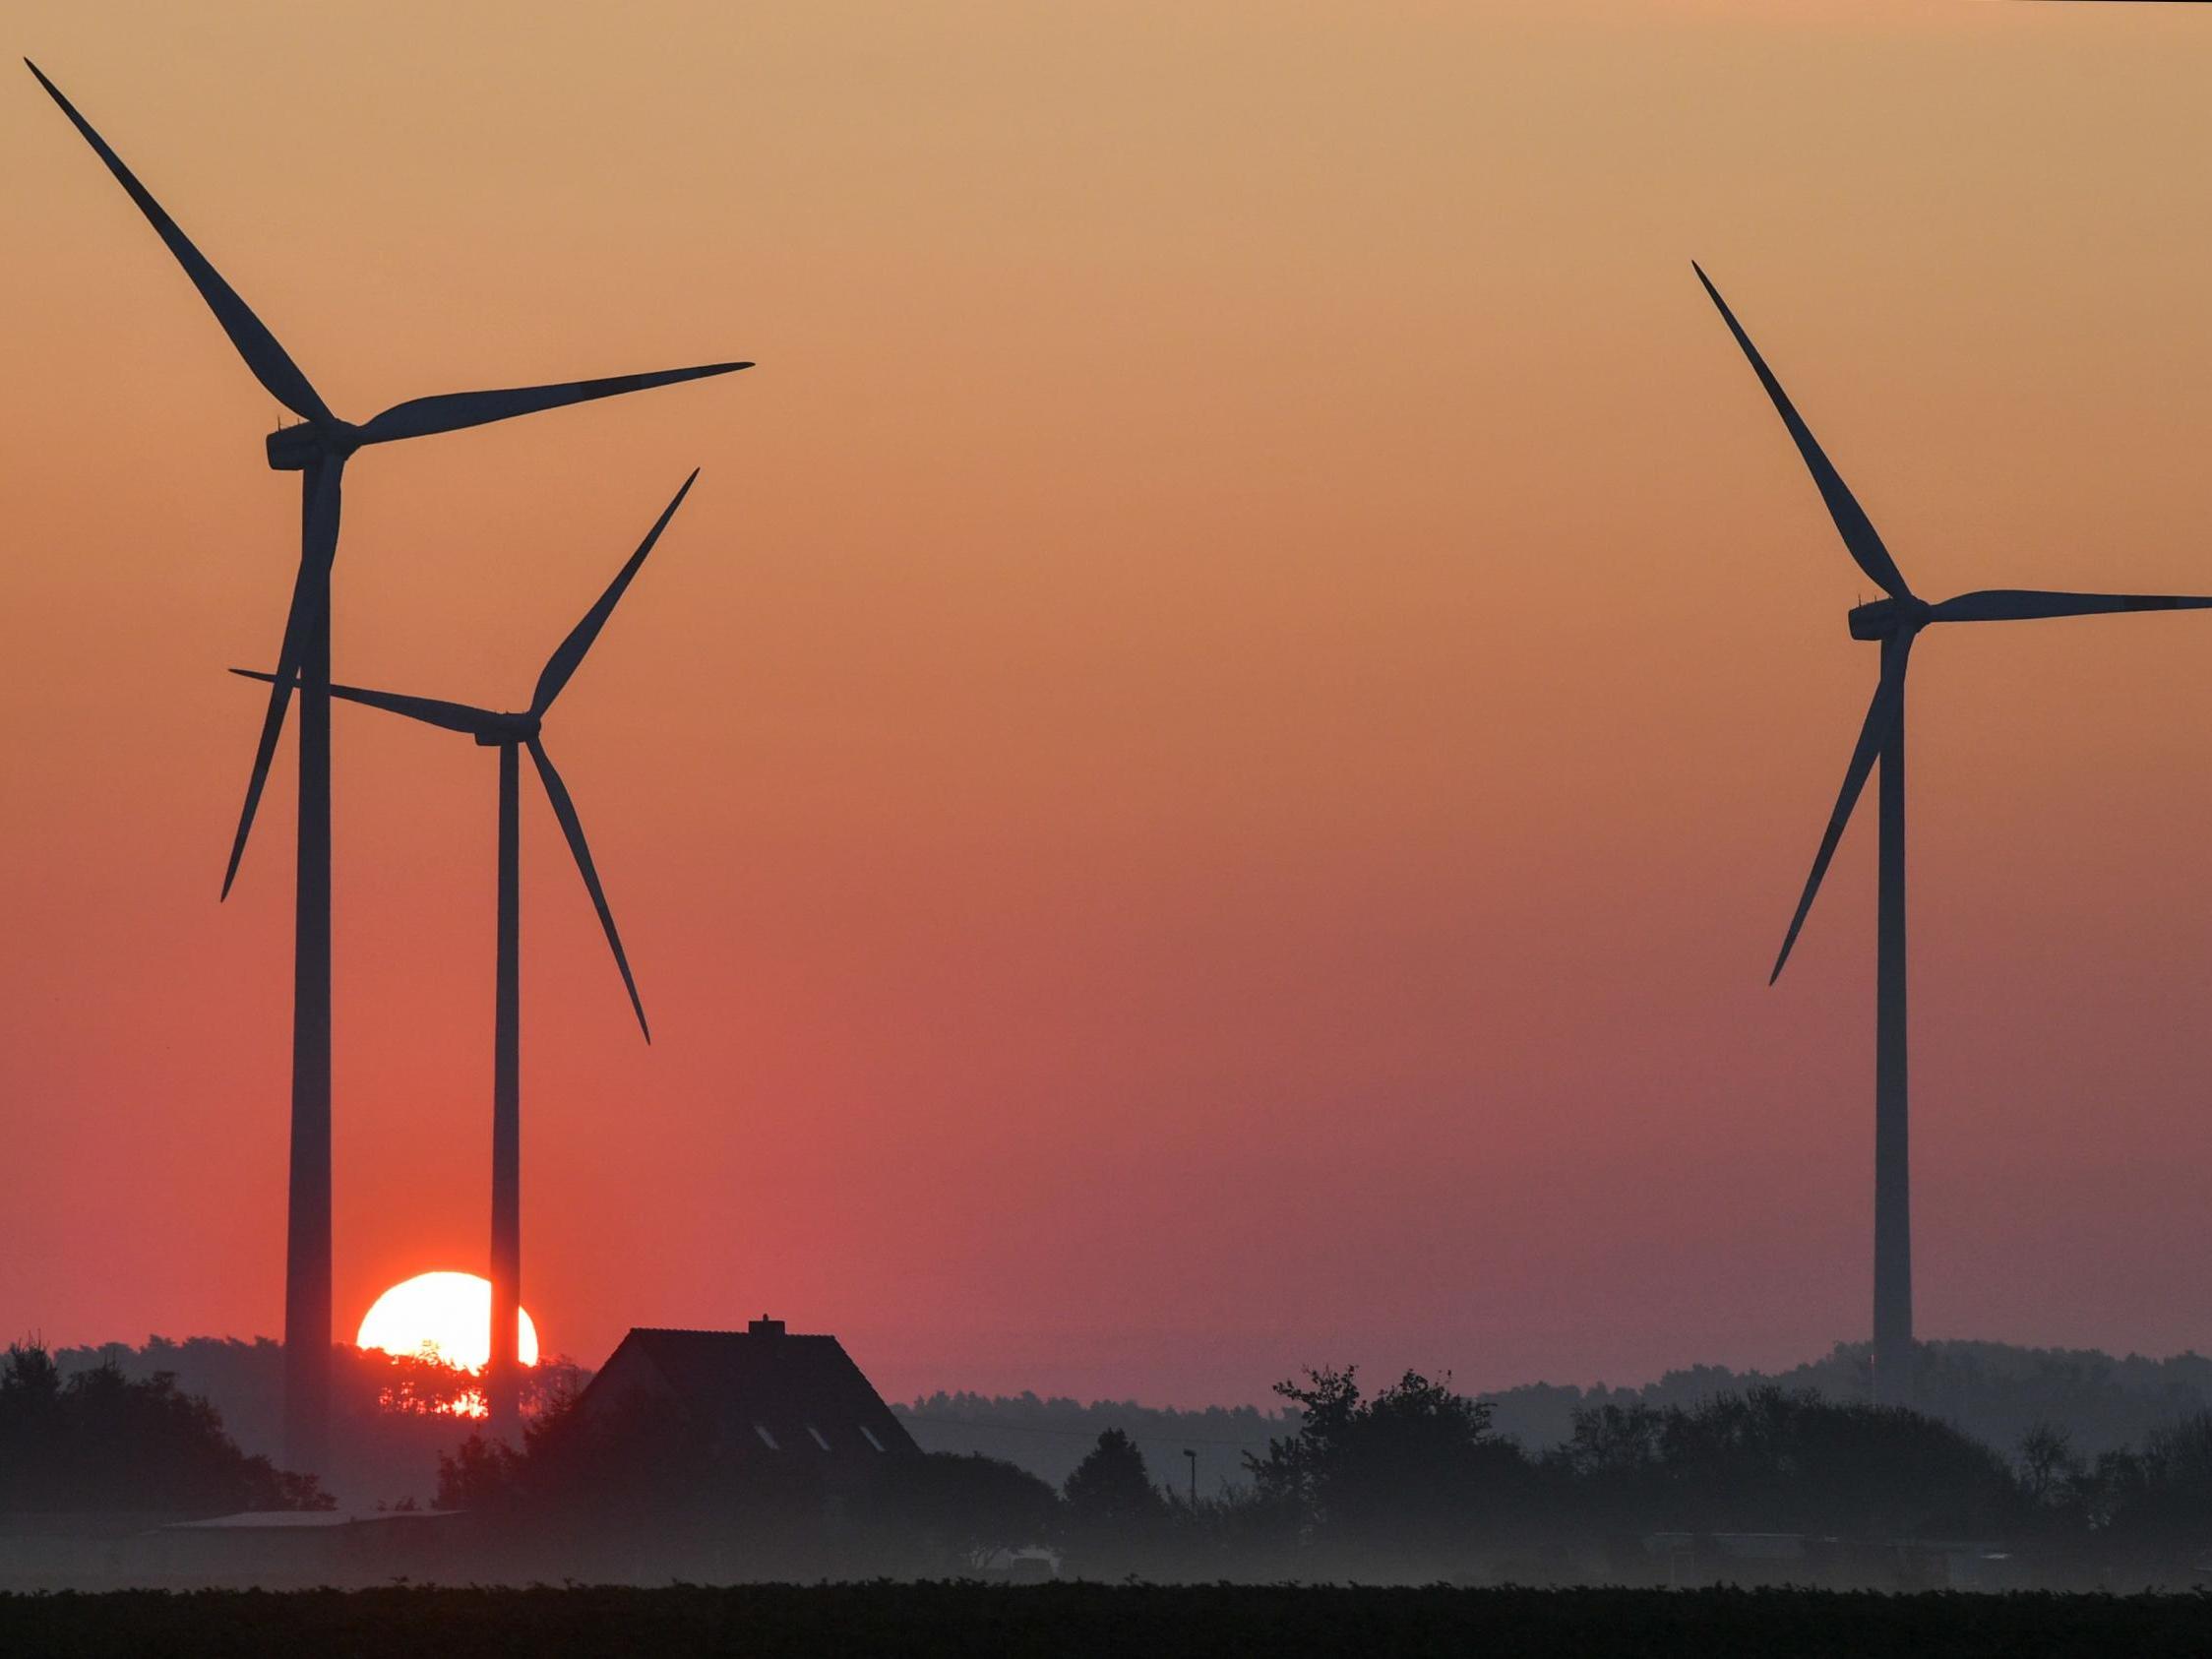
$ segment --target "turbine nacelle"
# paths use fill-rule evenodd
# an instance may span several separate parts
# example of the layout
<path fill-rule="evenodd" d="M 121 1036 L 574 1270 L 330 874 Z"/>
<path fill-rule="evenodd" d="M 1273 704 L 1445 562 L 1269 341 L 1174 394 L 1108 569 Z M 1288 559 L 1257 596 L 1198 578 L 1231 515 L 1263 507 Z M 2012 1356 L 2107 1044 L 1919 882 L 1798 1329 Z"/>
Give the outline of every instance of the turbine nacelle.
<path fill-rule="evenodd" d="M 472 735 L 477 746 L 492 747 L 530 743 L 540 735 L 541 721 L 539 716 L 528 711 L 490 713 Z"/>
<path fill-rule="evenodd" d="M 270 468 L 280 471 L 304 471 L 328 460 L 348 458 L 361 445 L 358 426 L 334 418 L 329 421 L 310 420 L 271 432 L 265 441 Z"/>
<path fill-rule="evenodd" d="M 1917 598 L 1884 597 L 1856 607 L 1848 615 L 1849 633 L 1854 640 L 1868 642 L 1884 640 L 1901 632 L 1916 631 L 1929 621 L 1932 607 Z"/>

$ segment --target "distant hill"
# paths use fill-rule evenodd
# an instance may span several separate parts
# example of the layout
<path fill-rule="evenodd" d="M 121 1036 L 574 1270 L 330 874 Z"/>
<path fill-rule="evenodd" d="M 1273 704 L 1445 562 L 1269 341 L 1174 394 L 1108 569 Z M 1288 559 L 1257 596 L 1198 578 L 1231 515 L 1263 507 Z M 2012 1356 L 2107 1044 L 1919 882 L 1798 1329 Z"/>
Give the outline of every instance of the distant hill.
<path fill-rule="evenodd" d="M 2112 1356 L 2097 1350 L 2026 1348 L 1998 1342 L 1942 1339 L 1922 1344 L 1916 1388 L 1918 1408 L 2003 1451 L 2012 1451 L 2027 1429 L 2044 1422 L 2065 1430 L 2076 1452 L 2087 1456 L 2142 1442 L 2148 1430 L 2212 1406 L 2212 1360 L 2192 1352 L 2163 1359 Z M 1655 1382 L 1619 1387 L 1529 1384 L 1482 1396 L 1495 1406 L 1494 1426 L 1536 1451 L 1569 1436 L 1574 1409 L 1609 1404 L 1690 1405 L 1713 1394 L 1769 1382 L 1790 1389 L 1813 1389 L 1833 1400 L 1864 1399 L 1870 1394 L 1871 1343 L 1838 1343 L 1826 1357 L 1771 1374 L 1707 1366 L 1667 1373 Z"/>
<path fill-rule="evenodd" d="M 2038 1349 L 1994 1342 L 1947 1340 L 1922 1344 L 1920 1408 L 2008 1454 L 2030 1427 L 2047 1422 L 2067 1432 L 2074 1451 L 2085 1456 L 2142 1442 L 2149 1430 L 2212 1406 L 2212 1360 L 2192 1352 L 2164 1359 L 2117 1358 L 2096 1350 Z M 1200 1492 L 1244 1482 L 1243 1454 L 1264 1455 L 1268 1440 L 1296 1433 L 1296 1411 L 1261 1412 L 1251 1407 L 1181 1410 L 1121 1402 L 940 1392 L 895 1408 L 925 1449 L 984 1453 L 1017 1463 L 1058 1486 L 1105 1429 L 1121 1429 L 1139 1444 L 1154 1480 L 1182 1490 L 1190 1472 L 1183 1449 L 1198 1450 Z M 1869 1397 L 1871 1344 L 1838 1344 L 1823 1358 L 1774 1373 L 1700 1367 L 1667 1373 L 1654 1382 L 1624 1386 L 1531 1383 L 1479 1396 L 1494 1407 L 1493 1427 L 1537 1453 L 1569 1438 L 1575 1409 L 1608 1405 L 1689 1406 L 1716 1394 L 1770 1383 L 1842 1401 Z"/>

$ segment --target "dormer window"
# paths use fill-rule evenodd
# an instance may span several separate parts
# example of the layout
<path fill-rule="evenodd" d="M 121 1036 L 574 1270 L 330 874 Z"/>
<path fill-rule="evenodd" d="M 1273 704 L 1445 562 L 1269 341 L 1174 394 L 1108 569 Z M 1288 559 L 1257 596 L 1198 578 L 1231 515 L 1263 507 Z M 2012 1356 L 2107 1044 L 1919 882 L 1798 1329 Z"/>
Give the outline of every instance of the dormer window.
<path fill-rule="evenodd" d="M 830 1443 L 820 1430 L 813 1423 L 808 1423 L 806 1427 L 808 1433 L 821 1450 L 828 1451 L 831 1449 Z"/>
<path fill-rule="evenodd" d="M 764 1423 L 756 1422 L 754 1426 L 756 1434 L 764 1444 L 771 1451 L 780 1449 L 778 1443 L 768 1427 Z"/>
<path fill-rule="evenodd" d="M 859 1431 L 872 1448 L 880 1452 L 884 1451 L 885 1447 L 879 1439 L 866 1425 L 858 1425 Z"/>

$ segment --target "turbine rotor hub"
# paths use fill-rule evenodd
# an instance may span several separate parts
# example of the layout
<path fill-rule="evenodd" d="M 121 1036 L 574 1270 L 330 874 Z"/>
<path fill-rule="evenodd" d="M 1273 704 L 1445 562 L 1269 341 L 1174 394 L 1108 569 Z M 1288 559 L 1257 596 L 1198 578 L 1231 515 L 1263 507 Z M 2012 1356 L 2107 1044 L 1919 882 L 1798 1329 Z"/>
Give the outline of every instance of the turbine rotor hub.
<path fill-rule="evenodd" d="M 269 466 L 276 470 L 302 471 L 326 460 L 349 457 L 359 446 L 358 428 L 348 422 L 334 419 L 328 422 L 306 421 L 294 426 L 282 427 L 267 436 L 266 446 Z"/>
<path fill-rule="evenodd" d="M 1853 639 L 1860 641 L 1879 641 L 1903 632 L 1915 632 L 1929 620 L 1931 606 L 1916 597 L 1903 598 L 1885 597 L 1854 608 L 1848 615 L 1849 631 Z"/>
<path fill-rule="evenodd" d="M 511 744 L 525 743 L 537 737 L 541 728 L 541 718 L 526 711 L 501 713 L 475 733 L 475 741 L 479 746 L 504 747 Z"/>

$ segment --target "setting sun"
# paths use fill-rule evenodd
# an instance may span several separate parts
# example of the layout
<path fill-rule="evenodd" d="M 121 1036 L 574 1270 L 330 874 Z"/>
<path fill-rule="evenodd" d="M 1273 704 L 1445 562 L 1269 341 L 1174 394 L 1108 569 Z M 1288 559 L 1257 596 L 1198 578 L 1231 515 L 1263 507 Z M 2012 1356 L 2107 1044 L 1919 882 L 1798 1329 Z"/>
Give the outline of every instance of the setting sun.
<path fill-rule="evenodd" d="M 356 1345 L 404 1356 L 432 1357 L 448 1365 L 481 1371 L 489 1355 L 490 1283 L 480 1276 L 456 1270 L 423 1273 L 394 1286 L 380 1295 L 360 1323 Z M 537 1333 L 525 1309 L 519 1312 L 518 1356 L 524 1366 L 534 1365 L 538 1357 Z"/>

